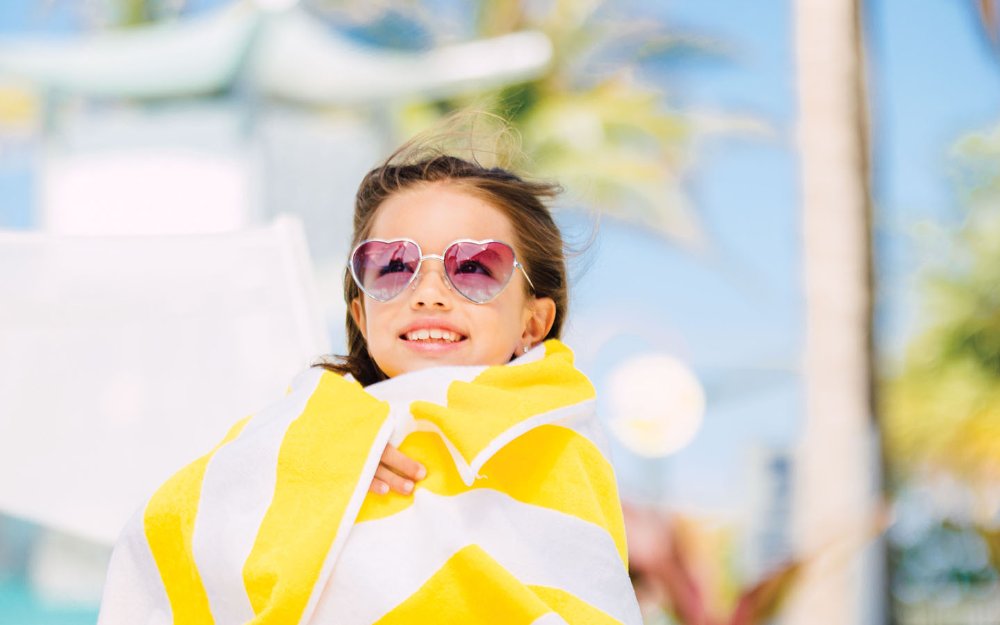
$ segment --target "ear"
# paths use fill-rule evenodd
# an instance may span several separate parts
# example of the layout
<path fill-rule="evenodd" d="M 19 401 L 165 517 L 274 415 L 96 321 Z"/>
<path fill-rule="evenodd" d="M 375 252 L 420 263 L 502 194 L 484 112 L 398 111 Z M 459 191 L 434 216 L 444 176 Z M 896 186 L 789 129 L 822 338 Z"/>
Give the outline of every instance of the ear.
<path fill-rule="evenodd" d="M 556 313 L 556 306 L 554 300 L 548 297 L 531 298 L 525 306 L 525 321 L 522 336 L 522 345 L 534 345 L 544 340 L 553 325 Z"/>
<path fill-rule="evenodd" d="M 367 341 L 367 328 L 365 316 L 364 306 L 362 301 L 362 297 L 357 297 L 350 302 L 350 313 L 355 323 L 365 340 Z"/>

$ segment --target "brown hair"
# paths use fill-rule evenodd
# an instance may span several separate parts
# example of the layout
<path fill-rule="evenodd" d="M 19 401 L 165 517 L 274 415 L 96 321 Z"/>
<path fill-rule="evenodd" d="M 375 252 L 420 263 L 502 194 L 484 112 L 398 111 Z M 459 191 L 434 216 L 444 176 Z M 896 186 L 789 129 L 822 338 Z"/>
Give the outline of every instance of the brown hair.
<path fill-rule="evenodd" d="M 561 191 L 561 187 L 554 183 L 526 180 L 506 169 L 480 165 L 475 159 L 467 160 L 408 143 L 363 178 L 356 195 L 351 249 L 369 236 L 377 210 L 385 200 L 395 193 L 421 185 L 439 183 L 455 185 L 504 212 L 513 226 L 516 238 L 512 243 L 533 284 L 534 296 L 551 298 L 557 307 L 554 322 L 545 338 L 559 338 L 568 306 L 567 273 L 562 235 L 545 203 Z M 324 360 L 316 365 L 340 374 L 351 374 L 364 386 L 387 378 L 369 354 L 365 340 L 350 313 L 350 302 L 362 295 L 348 268 L 344 276 L 344 294 L 348 309 L 346 320 L 348 354 Z"/>

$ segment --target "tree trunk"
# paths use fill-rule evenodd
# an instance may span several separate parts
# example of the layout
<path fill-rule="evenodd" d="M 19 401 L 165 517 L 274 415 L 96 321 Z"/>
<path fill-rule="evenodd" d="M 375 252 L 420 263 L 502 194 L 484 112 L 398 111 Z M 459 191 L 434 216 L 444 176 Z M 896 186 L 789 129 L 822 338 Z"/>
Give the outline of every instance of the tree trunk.
<path fill-rule="evenodd" d="M 808 558 L 817 555 L 792 600 L 784 622 L 790 625 L 851 625 L 881 621 L 880 608 L 871 601 L 884 591 L 877 550 L 862 551 L 863 540 L 875 521 L 877 505 L 878 448 L 872 416 L 871 281 L 870 207 L 866 103 L 859 0 L 797 0 L 795 14 L 800 157 L 806 330 L 804 364 L 806 421 L 796 463 L 793 528 L 797 553 Z"/>

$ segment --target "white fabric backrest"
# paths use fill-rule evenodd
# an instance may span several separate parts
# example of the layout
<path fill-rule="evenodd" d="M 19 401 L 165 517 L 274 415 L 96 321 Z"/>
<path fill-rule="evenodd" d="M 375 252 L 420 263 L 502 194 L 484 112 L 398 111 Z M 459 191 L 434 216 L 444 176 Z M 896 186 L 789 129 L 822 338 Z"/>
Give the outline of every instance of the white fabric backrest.
<path fill-rule="evenodd" d="M 129 515 L 170 474 L 214 445 L 225 433 L 229 425 L 281 396 L 292 378 L 330 348 L 309 263 L 301 223 L 284 216 L 268 227 L 222 234 L 158 236 L 60 236 L 49 234 L 0 232 L 0 510 L 105 543 L 112 542 Z"/>

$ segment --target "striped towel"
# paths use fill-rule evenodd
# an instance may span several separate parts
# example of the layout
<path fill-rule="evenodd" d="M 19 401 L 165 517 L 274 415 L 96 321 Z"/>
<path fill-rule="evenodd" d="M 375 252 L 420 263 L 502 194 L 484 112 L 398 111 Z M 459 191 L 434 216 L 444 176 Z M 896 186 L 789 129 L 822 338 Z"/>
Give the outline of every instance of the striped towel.
<path fill-rule="evenodd" d="M 315 368 L 298 376 L 286 397 L 270 408 L 235 425 L 220 445 L 170 478 L 126 526 L 111 558 L 99 625 L 301 624 L 332 625 L 419 623 L 642 623 L 627 571 L 623 521 L 613 469 L 601 450 L 592 383 L 574 367 L 571 350 L 553 339 L 505 366 L 436 368 L 406 374 L 363 388 L 355 381 Z M 370 495 L 367 491 L 387 442 L 426 465 L 429 474 L 411 496 Z"/>

